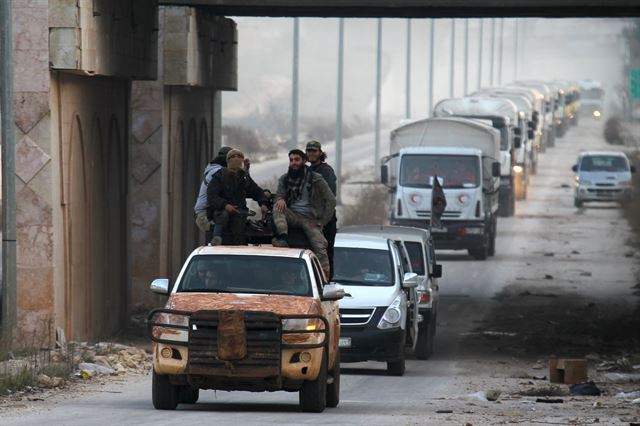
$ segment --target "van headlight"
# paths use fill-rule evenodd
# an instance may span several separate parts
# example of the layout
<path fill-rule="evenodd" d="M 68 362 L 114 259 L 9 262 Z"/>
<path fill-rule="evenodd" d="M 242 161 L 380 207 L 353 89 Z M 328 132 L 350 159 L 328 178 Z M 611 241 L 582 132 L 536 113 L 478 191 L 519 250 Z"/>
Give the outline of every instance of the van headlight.
<path fill-rule="evenodd" d="M 402 295 L 398 295 L 394 301 L 388 306 L 377 326 L 380 329 L 388 329 L 400 327 L 402 325 L 403 313 L 403 306 L 402 304 L 403 300 Z"/>

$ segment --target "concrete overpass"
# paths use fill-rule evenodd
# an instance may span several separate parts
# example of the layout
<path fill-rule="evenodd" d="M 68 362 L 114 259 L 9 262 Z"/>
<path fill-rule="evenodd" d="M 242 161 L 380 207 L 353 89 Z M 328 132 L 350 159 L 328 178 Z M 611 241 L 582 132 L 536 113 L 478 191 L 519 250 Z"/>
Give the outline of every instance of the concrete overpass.
<path fill-rule="evenodd" d="M 293 17 L 361 17 L 435 18 L 496 17 L 609 17 L 640 16 L 640 1 L 632 0 L 472 0 L 296 0 L 159 0 L 159 5 L 174 5 L 204 7 L 217 15 L 236 16 Z"/>

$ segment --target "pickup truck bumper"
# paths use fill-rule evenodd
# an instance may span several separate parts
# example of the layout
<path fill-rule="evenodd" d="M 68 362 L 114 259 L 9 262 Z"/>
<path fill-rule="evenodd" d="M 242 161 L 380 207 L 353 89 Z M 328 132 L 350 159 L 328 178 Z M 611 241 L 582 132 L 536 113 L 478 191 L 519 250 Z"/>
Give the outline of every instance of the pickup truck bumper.
<path fill-rule="evenodd" d="M 350 340 L 350 347 L 340 347 L 341 362 L 378 361 L 393 361 L 397 360 L 403 356 L 405 337 L 405 332 L 401 328 L 397 328 L 388 330 L 382 330 L 370 328 L 352 327 L 341 327 L 341 341 Z"/>
<path fill-rule="evenodd" d="M 462 250 L 471 248 L 482 247 L 484 230 L 484 223 L 472 222 L 468 222 L 442 221 L 443 228 L 437 229 L 432 229 L 432 233 L 436 249 L 458 250 Z M 401 219 L 393 218 L 389 221 L 391 225 L 409 226 L 428 229 L 428 220 Z"/>

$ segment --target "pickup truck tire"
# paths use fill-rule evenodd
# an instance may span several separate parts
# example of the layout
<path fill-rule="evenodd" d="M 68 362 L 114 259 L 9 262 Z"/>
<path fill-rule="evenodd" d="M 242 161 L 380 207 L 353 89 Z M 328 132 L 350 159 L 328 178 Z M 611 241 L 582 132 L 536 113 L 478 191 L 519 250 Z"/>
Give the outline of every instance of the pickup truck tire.
<path fill-rule="evenodd" d="M 340 388 L 340 352 L 336 350 L 336 353 L 334 365 L 329 374 L 332 377 L 333 381 L 332 383 L 327 385 L 326 390 L 327 395 L 326 398 L 326 403 L 327 407 L 333 408 L 338 406 L 339 402 Z"/>
<path fill-rule="evenodd" d="M 179 388 L 179 403 L 194 404 L 198 401 L 199 397 L 199 388 L 195 388 L 188 386 L 183 386 Z"/>
<path fill-rule="evenodd" d="M 152 377 L 152 400 L 154 408 L 165 410 L 175 410 L 179 401 L 178 388 L 179 387 L 171 384 L 168 375 L 157 375 L 154 370 Z"/>
<path fill-rule="evenodd" d="M 387 375 L 392 376 L 403 376 L 405 372 L 406 364 L 404 354 L 401 359 L 396 361 L 391 361 L 387 362 Z"/>
<path fill-rule="evenodd" d="M 323 412 L 327 405 L 327 359 L 326 348 L 323 352 L 323 357 L 321 363 L 321 367 L 318 376 L 315 380 L 304 381 L 299 392 L 299 402 L 302 412 Z"/>
<path fill-rule="evenodd" d="M 576 198 L 574 198 L 574 206 L 578 208 L 584 207 L 583 206 L 583 201 L 580 200 Z"/>

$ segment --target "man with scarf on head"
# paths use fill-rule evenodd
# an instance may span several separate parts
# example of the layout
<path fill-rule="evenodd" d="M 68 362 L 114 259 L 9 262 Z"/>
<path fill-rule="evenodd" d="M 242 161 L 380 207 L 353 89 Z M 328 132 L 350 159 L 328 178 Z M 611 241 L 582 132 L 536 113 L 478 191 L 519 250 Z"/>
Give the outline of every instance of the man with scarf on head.
<path fill-rule="evenodd" d="M 224 146 L 220 149 L 216 157 L 206 165 L 203 175 L 203 180 L 201 183 L 198 196 L 194 207 L 195 219 L 196 224 L 200 230 L 206 234 L 206 242 L 212 241 L 213 233 L 212 223 L 213 217 L 209 215 L 208 209 L 207 188 L 214 175 L 227 165 L 226 158 L 227 153 L 233 148 Z"/>
<path fill-rule="evenodd" d="M 300 227 L 305 233 L 314 252 L 318 258 L 327 279 L 331 278 L 329 260 L 327 254 L 327 241 L 322 233 L 322 228 L 334 217 L 336 202 L 335 197 L 322 175 L 314 172 L 306 165 L 306 154 L 297 148 L 289 152 L 289 167 L 288 172 L 280 177 L 274 205 L 273 216 L 277 234 L 272 242 L 274 246 L 284 247 L 288 246 L 287 239 L 289 227 Z"/>
<path fill-rule="evenodd" d="M 207 195 L 210 213 L 215 220 L 214 235 L 212 241 L 213 246 L 222 244 L 222 238 L 225 230 L 230 231 L 233 236 L 233 245 L 247 245 L 246 228 L 246 215 L 247 209 L 246 198 L 249 197 L 256 201 L 261 207 L 263 214 L 268 211 L 267 202 L 264 192 L 243 169 L 244 163 L 244 154 L 236 149 L 232 149 L 226 155 L 227 166 L 214 175 L 207 189 Z"/>
<path fill-rule="evenodd" d="M 320 142 L 311 139 L 306 146 L 306 153 L 307 159 L 310 164 L 311 171 L 321 174 L 329 186 L 335 197 L 337 188 L 337 180 L 336 175 L 332 167 L 326 163 L 326 153 L 322 151 Z M 333 257 L 335 238 L 337 231 L 337 218 L 334 210 L 333 218 L 323 227 L 323 234 L 327 241 L 327 252 L 330 264 L 331 276 L 333 276 Z"/>

